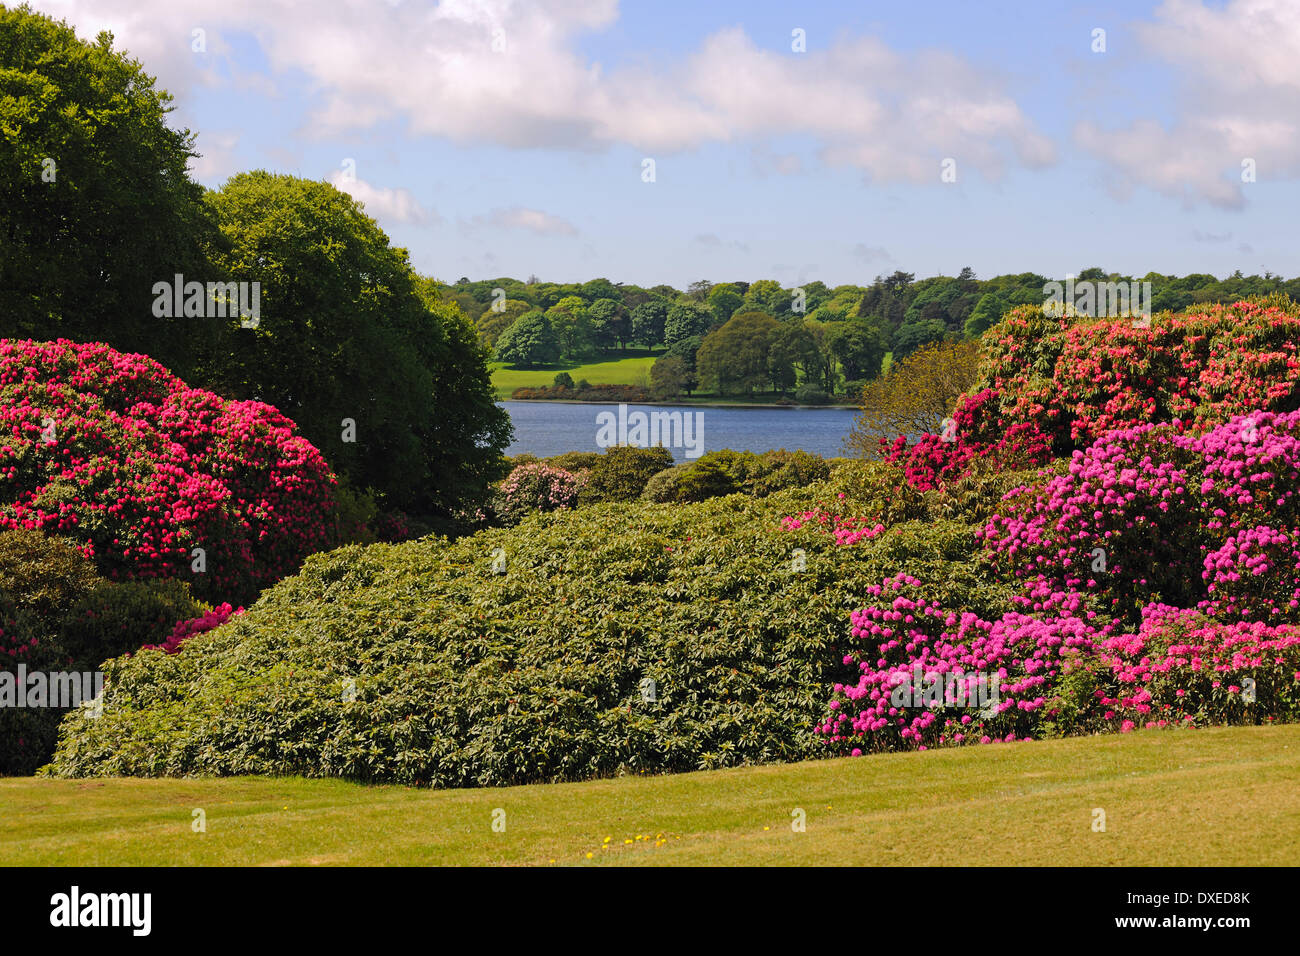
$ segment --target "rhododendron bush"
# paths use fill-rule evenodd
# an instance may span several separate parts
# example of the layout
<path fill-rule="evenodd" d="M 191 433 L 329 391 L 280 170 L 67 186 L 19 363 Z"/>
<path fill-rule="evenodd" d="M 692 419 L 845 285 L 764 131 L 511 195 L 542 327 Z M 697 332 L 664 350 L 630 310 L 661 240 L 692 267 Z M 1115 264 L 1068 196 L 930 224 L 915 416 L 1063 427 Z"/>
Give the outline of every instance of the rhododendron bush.
<path fill-rule="evenodd" d="M 1196 433 L 1254 409 L 1287 413 L 1300 407 L 1300 317 L 1294 304 L 1252 300 L 1231 305 L 1196 305 L 1183 313 L 1156 315 L 1143 327 L 1130 318 L 1053 317 L 1031 306 L 1015 309 L 985 335 L 979 376 L 971 392 L 958 403 L 947 435 L 924 435 L 911 444 L 902 436 L 886 449 L 888 459 L 901 463 L 916 487 L 932 487 L 964 473 L 973 462 L 984 457 L 1012 468 L 1069 454 L 1114 429 L 1146 423 L 1185 422 Z"/>
<path fill-rule="evenodd" d="M 200 596 L 245 599 L 296 568 L 305 556 L 327 545 L 334 479 L 319 451 L 297 433 L 294 424 L 269 405 L 250 401 L 227 401 L 211 393 L 191 388 L 146 356 L 122 354 L 100 344 L 0 340 L 0 527 L 36 529 L 76 540 L 111 578 L 177 577 L 189 581 Z M 196 548 L 202 548 L 202 573 L 195 573 Z"/>
<path fill-rule="evenodd" d="M 988 618 L 934 600 L 921 579 L 901 573 L 867 590 L 871 600 L 851 617 L 853 644 L 843 661 L 858 671 L 857 683 L 837 684 L 818 730 L 838 751 L 855 752 L 1032 738 L 1046 734 L 1300 718 L 1300 412 L 1253 411 L 1198 434 L 1182 424 L 1147 424 L 1113 430 L 1072 455 L 1068 465 L 1011 492 L 977 534 L 988 569 L 1018 589 L 1001 616 Z M 955 691 L 970 687 L 978 674 L 998 686 L 994 704 L 977 708 Z M 894 692 L 920 681 L 944 690 L 921 704 Z M 821 518 L 828 530 L 852 525 L 851 518 Z M 784 525 L 793 528 L 808 516 L 796 516 Z"/>

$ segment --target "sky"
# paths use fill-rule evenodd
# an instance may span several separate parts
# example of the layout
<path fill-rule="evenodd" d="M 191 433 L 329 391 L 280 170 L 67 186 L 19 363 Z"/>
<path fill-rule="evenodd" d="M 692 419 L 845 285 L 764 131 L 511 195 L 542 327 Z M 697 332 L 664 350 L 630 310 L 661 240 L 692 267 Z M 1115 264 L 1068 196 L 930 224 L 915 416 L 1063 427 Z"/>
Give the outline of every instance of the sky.
<path fill-rule="evenodd" d="M 30 0 L 33 8 L 66 20 L 87 40 L 104 29 L 176 98 L 169 122 L 198 134 L 193 177 L 212 189 L 242 170 L 263 169 L 332 182 L 358 199 L 421 273 L 449 282 L 509 276 L 570 283 L 598 277 L 645 286 L 775 278 L 784 283 L 868 284 L 878 274 L 954 275 L 968 265 L 981 277 L 1028 271 L 1059 278 L 1092 266 L 1123 273 L 1300 274 L 1294 223 L 1300 204 L 1300 0 L 1117 2 L 838 2 L 534 0 Z"/>

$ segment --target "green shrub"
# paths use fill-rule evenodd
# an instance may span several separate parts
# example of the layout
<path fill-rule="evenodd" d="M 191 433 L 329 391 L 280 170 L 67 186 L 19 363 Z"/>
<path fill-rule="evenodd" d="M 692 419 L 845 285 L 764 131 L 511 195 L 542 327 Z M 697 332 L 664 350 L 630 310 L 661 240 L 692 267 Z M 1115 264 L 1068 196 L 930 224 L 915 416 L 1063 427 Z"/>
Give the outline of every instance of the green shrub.
<path fill-rule="evenodd" d="M 752 476 L 746 489 L 748 493 L 760 496 L 768 495 L 781 490 L 804 487 L 829 478 L 831 470 L 829 463 L 821 457 L 799 450 L 792 452 L 781 449 L 762 454 L 759 471 Z"/>
<path fill-rule="evenodd" d="M 592 464 L 587 484 L 583 490 L 582 499 L 587 502 L 621 502 L 634 501 L 639 497 L 652 476 L 673 464 L 673 457 L 667 449 L 660 447 L 615 446 L 608 449 Z"/>
<path fill-rule="evenodd" d="M 699 502 L 740 492 L 740 483 L 732 476 L 737 460 L 721 452 L 714 452 L 703 456 L 684 470 L 676 479 L 674 500 L 681 502 Z"/>
<path fill-rule="evenodd" d="M 587 452 L 575 451 L 566 453 L 546 459 L 546 463 L 554 467 L 560 468 L 574 473 L 592 469 L 602 457 L 601 452 Z"/>
<path fill-rule="evenodd" d="M 685 463 L 666 468 L 652 476 L 647 482 L 641 496 L 644 501 L 659 503 L 668 503 L 680 501 L 677 495 L 677 484 L 680 478 L 692 465 Z"/>
<path fill-rule="evenodd" d="M 739 492 L 761 497 L 783 490 L 805 487 L 827 479 L 832 471 L 826 460 L 802 451 L 790 452 L 783 450 L 770 451 L 760 455 L 726 449 L 705 454 L 694 462 L 681 464 L 652 476 L 642 496 L 644 500 L 659 502 L 698 502 Z"/>
<path fill-rule="evenodd" d="M 54 632 L 64 611 L 95 588 L 101 579 L 93 563 L 70 543 L 62 539 L 49 537 L 38 531 L 22 529 L 0 530 L 0 591 L 7 592 L 17 610 L 32 613 L 44 631 Z"/>
<path fill-rule="evenodd" d="M 103 717 L 65 720 L 51 774 L 64 775 L 297 774 L 444 786 L 503 785 L 801 759 L 825 752 L 812 730 L 830 684 L 852 678 L 842 663 L 848 637 L 846 622 L 869 586 L 905 568 L 953 602 L 977 611 L 1008 600 L 975 563 L 973 528 L 954 521 L 916 521 L 853 547 L 841 547 L 817 528 L 781 531 L 781 516 L 806 509 L 829 489 L 819 488 L 669 508 L 651 504 L 607 505 L 531 517 L 516 528 L 494 529 L 452 542 L 432 538 L 315 555 L 238 619 L 190 640 L 176 656 L 149 651 L 111 661 Z M 791 562 L 795 549 L 804 549 L 802 570 Z M 502 554 L 505 574 L 491 570 Z"/>
<path fill-rule="evenodd" d="M 103 582 L 69 609 L 61 627 L 58 642 L 64 652 L 78 665 L 92 668 L 109 658 L 132 652 L 145 645 L 164 643 L 178 621 L 196 618 L 211 608 L 209 604 L 195 600 L 187 583 L 172 579 L 158 579 L 150 581 Z"/>
<path fill-rule="evenodd" d="M 822 405 L 830 403 L 832 397 L 823 390 L 814 385 L 804 384 L 797 389 L 794 396 L 797 403 L 805 405 Z"/>
<path fill-rule="evenodd" d="M 571 376 L 567 371 L 562 371 L 554 377 L 553 386 L 557 388 L 563 388 L 574 389 L 574 381 Z"/>

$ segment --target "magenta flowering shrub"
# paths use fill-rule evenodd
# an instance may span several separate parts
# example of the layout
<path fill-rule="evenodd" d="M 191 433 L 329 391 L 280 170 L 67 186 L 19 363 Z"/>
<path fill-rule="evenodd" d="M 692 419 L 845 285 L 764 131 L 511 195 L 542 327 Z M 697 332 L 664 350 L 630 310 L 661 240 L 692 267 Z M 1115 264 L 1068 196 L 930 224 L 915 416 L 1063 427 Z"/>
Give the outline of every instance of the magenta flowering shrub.
<path fill-rule="evenodd" d="M 1153 603 L 1144 609 L 1142 625 L 1136 634 L 1124 634 L 1102 640 L 1098 647 L 1099 662 L 1113 677 L 1112 691 L 1095 690 L 1104 720 L 1123 733 L 1140 727 L 1187 726 L 1300 719 L 1300 628 L 1290 625 L 1273 626 L 1260 621 L 1224 623 L 1209 619 L 1202 612 Z"/>
<path fill-rule="evenodd" d="M 189 581 L 198 595 L 250 599 L 261 588 L 294 571 L 305 556 L 328 545 L 335 480 L 319 451 L 296 432 L 296 425 L 268 404 L 229 400 L 188 386 L 147 356 L 122 354 L 100 344 L 0 340 L 0 527 L 35 529 L 71 538 L 112 578 L 174 577 Z M 193 571 L 194 548 L 203 548 L 204 573 Z"/>
<path fill-rule="evenodd" d="M 1177 425 L 1144 425 L 1113 431 L 1072 456 L 1067 473 L 1009 494 L 1005 505 L 979 533 L 993 566 L 1027 584 L 1038 580 L 1055 589 L 1078 589 L 1094 598 L 1090 606 L 1136 627 L 1139 608 L 1152 601 L 1202 609 L 1215 616 L 1300 623 L 1300 556 L 1295 539 L 1300 520 L 1296 491 L 1300 486 L 1300 410 L 1285 414 L 1254 411 L 1196 437 Z"/>
<path fill-rule="evenodd" d="M 584 482 L 584 476 L 538 462 L 518 466 L 503 480 L 497 498 L 496 510 L 500 517 L 509 524 L 517 523 L 529 514 L 540 511 L 550 511 L 575 508 Z"/>
<path fill-rule="evenodd" d="M 160 644 L 145 645 L 142 649 L 157 649 L 169 654 L 177 653 L 185 641 L 199 634 L 204 633 L 217 627 L 232 617 L 244 613 L 244 608 L 233 609 L 229 603 L 223 603 L 195 618 L 177 622 L 166 640 Z"/>
<path fill-rule="evenodd" d="M 860 753 L 904 749 L 925 749 L 940 745 L 1033 739 L 1043 720 L 1077 710 L 1078 701 L 1063 699 L 1062 676 L 1089 666 L 1100 631 L 1067 611 L 1069 598 L 1059 594 L 1054 602 L 1060 614 L 1040 618 L 1012 610 L 996 621 L 987 621 L 970 612 L 955 612 L 924 596 L 922 581 L 901 573 L 868 590 L 873 600 L 852 615 L 851 635 L 860 646 L 846 654 L 843 662 L 860 670 L 857 684 L 835 684 L 827 716 L 816 728 L 835 749 Z M 935 699 L 921 699 L 927 687 L 933 686 Z"/>
<path fill-rule="evenodd" d="M 1112 431 L 1141 424 L 1183 422 L 1199 433 L 1255 409 L 1286 413 L 1300 405 L 1300 315 L 1293 304 L 1239 302 L 1229 306 L 1204 304 L 1190 307 L 1185 313 L 1153 317 L 1145 327 L 1135 327 L 1131 318 L 1051 317 L 1038 308 L 1018 307 L 984 337 L 979 375 L 973 393 L 960 399 L 952 417 L 957 425 L 945 442 L 942 436 L 926 435 L 910 446 L 902 436 L 883 448 L 889 460 L 900 463 L 915 486 L 924 490 L 949 482 L 983 459 L 1006 469 L 1036 463 L 1080 449 Z"/>
<path fill-rule="evenodd" d="M 917 578 L 902 573 L 869 590 L 870 601 L 852 616 L 852 644 L 842 663 L 859 671 L 858 683 L 835 684 L 827 715 L 816 728 L 835 749 L 855 753 L 1032 738 L 1048 734 L 1300 718 L 1300 410 L 1287 413 L 1255 411 L 1196 435 L 1178 423 L 1117 428 L 1073 454 L 1066 469 L 1041 472 L 1038 482 L 1012 490 L 977 535 L 986 567 L 1018 589 L 1003 612 L 992 619 L 941 605 Z M 998 681 L 996 706 L 975 706 L 969 691 L 979 676 Z M 895 693 L 924 682 L 936 689 L 924 700 Z M 811 512 L 785 521 L 790 529 L 824 516 Z"/>
<path fill-rule="evenodd" d="M 837 515 L 823 507 L 783 518 L 781 523 L 784 530 L 790 531 L 797 530 L 806 526 L 832 534 L 837 545 L 849 545 L 875 537 L 884 531 L 884 525 L 878 522 L 871 524 L 868 518 Z"/>

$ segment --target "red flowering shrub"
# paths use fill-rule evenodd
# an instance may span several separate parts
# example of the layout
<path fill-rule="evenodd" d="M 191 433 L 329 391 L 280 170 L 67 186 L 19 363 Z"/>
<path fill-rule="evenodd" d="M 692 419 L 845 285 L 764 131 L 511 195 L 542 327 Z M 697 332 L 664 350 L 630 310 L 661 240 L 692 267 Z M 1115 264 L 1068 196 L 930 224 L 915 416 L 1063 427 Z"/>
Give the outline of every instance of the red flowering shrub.
<path fill-rule="evenodd" d="M 938 488 L 967 474 L 977 460 L 985 459 L 1007 470 L 1045 464 L 1051 457 L 1051 442 L 1034 421 L 1007 423 L 997 410 L 997 391 L 985 389 L 975 394 L 961 397 L 949 425 L 941 435 L 926 434 L 909 447 L 905 436 L 899 436 L 885 454 L 885 461 L 900 464 L 910 485 L 920 490 Z"/>
<path fill-rule="evenodd" d="M 1137 424 L 1181 421 L 1198 433 L 1254 409 L 1286 413 L 1300 407 L 1300 316 L 1293 306 L 1257 301 L 1193 306 L 1183 313 L 1154 316 L 1147 327 L 1135 327 L 1131 318 L 1051 317 L 1038 308 L 1018 307 L 985 336 L 979 375 L 973 392 L 958 403 L 947 437 L 926 435 L 910 446 L 902 436 L 888 449 L 889 460 L 900 462 L 918 488 L 934 487 L 963 474 L 979 458 L 1004 467 L 1044 462 L 1051 455 L 1066 456 L 1112 430 Z"/>
<path fill-rule="evenodd" d="M 335 480 L 319 451 L 297 433 L 294 424 L 272 407 L 252 401 L 234 402 L 188 386 L 147 356 L 121 354 L 101 344 L 0 340 L 0 527 L 35 529 L 73 539 L 112 578 L 176 577 L 190 581 L 198 595 L 249 599 L 261 588 L 294 571 L 306 555 L 327 546 Z M 203 573 L 194 573 L 195 548 L 202 548 Z"/>

